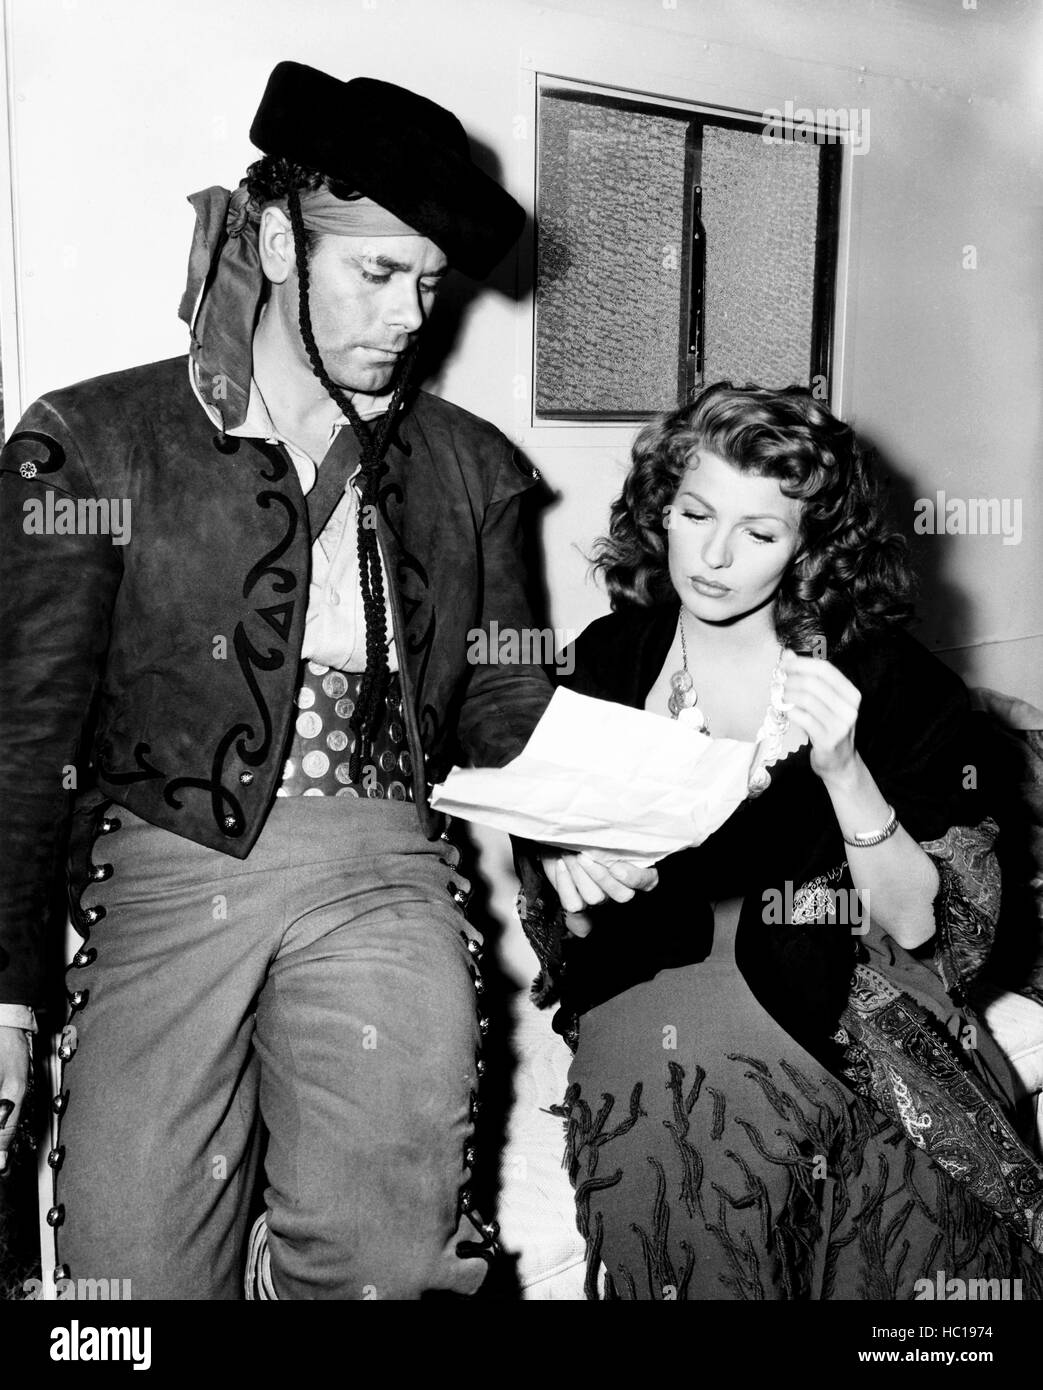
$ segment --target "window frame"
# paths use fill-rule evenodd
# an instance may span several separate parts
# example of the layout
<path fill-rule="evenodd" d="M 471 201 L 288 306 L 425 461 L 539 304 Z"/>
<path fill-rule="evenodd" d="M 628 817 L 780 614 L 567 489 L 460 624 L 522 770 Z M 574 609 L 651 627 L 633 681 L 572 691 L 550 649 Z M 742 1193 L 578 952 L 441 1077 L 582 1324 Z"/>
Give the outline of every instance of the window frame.
<path fill-rule="evenodd" d="M 526 190 L 533 212 L 518 249 L 523 277 L 528 274 L 528 291 L 518 313 L 515 356 L 513 440 L 524 449 L 597 448 L 623 458 L 643 420 L 632 415 L 594 420 L 588 416 L 553 420 L 535 413 L 536 310 L 535 303 L 536 242 L 535 213 L 538 172 L 538 98 L 543 85 L 637 104 L 651 109 L 660 108 L 705 116 L 716 122 L 763 123 L 763 111 L 773 106 L 774 92 L 764 91 L 760 112 L 749 88 L 739 94 L 746 104 L 738 106 L 691 100 L 668 93 L 679 85 L 673 80 L 659 82 L 664 91 L 653 91 L 637 83 L 609 84 L 565 69 L 560 55 L 538 54 L 527 48 L 520 56 L 518 84 L 518 121 L 511 169 L 515 188 Z M 842 415 L 850 396 L 850 356 L 848 345 L 855 320 L 849 291 L 858 257 L 857 211 L 861 198 L 861 162 L 852 158 L 843 132 L 826 146 L 837 153 L 832 175 L 836 183 L 837 211 L 832 282 L 834 288 L 832 314 L 817 317 L 821 327 L 819 348 L 829 366 L 829 407 Z"/>

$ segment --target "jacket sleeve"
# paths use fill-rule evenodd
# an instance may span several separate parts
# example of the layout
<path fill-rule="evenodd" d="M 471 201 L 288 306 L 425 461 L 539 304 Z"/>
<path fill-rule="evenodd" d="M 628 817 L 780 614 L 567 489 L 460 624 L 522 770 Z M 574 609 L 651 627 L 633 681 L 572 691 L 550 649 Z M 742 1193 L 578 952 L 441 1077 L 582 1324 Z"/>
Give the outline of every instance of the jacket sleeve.
<path fill-rule="evenodd" d="M 530 997 L 539 1008 L 548 1008 L 560 1002 L 568 937 L 564 913 L 557 895 L 541 866 L 542 845 L 519 837 L 512 837 L 515 870 L 519 881 L 517 908 L 522 927 L 538 961 L 539 971 L 531 986 Z M 568 647 L 555 674 L 557 685 L 597 697 L 604 689 L 597 672 L 597 654 L 601 649 L 600 635 L 605 629 L 607 620 L 601 619 L 590 626 Z M 575 1040 L 566 1026 L 566 1036 L 575 1048 Z"/>
<path fill-rule="evenodd" d="M 61 418 L 45 400 L 31 406 L 0 455 L 0 622 L 4 638 L 0 655 L 0 713 L 6 746 L 0 764 L 0 822 L 5 828 L 6 865 L 0 879 L 0 1004 L 40 1005 L 44 988 L 44 931 L 63 881 L 68 819 L 78 753 L 108 643 L 112 608 L 122 572 L 122 551 L 108 534 L 90 534 L 91 501 L 96 493 L 81 450 Z"/>
<path fill-rule="evenodd" d="M 521 752 L 550 699 L 553 688 L 539 661 L 554 659 L 534 629 L 527 596 L 523 540 L 522 493 L 534 484 L 539 475 L 518 461 L 506 439 L 492 496 L 486 508 L 481 529 L 482 588 L 480 630 L 485 640 L 472 643 L 469 658 L 473 663 L 460 712 L 458 731 L 460 745 L 475 765 L 497 767 L 506 764 Z"/>

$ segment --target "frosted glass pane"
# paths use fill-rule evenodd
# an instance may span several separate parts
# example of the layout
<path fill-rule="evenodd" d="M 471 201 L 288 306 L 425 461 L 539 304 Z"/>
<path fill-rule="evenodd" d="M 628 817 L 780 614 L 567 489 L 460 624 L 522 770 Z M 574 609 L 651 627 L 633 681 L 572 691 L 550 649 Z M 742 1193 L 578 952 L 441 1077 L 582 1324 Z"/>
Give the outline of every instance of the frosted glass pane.
<path fill-rule="evenodd" d="M 750 380 L 769 387 L 810 383 L 816 233 L 820 147 L 793 142 L 765 143 L 760 134 L 705 125 L 702 140 L 702 219 L 706 235 L 704 380 L 730 379 L 739 386 Z"/>
<path fill-rule="evenodd" d="M 536 409 L 541 414 L 580 412 L 647 412 L 673 408 L 678 402 L 679 358 L 684 311 L 682 289 L 686 120 L 625 110 L 544 94 L 540 102 L 536 335 Z"/>

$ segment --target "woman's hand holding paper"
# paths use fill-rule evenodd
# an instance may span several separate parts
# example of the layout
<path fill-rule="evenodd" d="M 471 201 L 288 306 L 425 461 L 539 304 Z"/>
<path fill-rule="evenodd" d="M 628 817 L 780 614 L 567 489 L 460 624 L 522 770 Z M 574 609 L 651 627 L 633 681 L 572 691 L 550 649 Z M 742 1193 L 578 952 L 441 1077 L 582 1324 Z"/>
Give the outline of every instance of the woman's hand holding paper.
<path fill-rule="evenodd" d="M 541 856 L 541 862 L 566 914 L 582 913 L 585 907 L 598 905 L 608 899 L 621 903 L 631 900 L 637 891 L 649 891 L 657 885 L 658 875 L 654 868 L 641 866 L 625 859 L 600 859 L 586 852 L 555 852 Z M 580 923 L 568 925 L 575 935 L 586 935 L 591 927 L 585 920 L 580 930 Z"/>
<path fill-rule="evenodd" d="M 701 842 L 717 829 L 746 797 L 748 774 L 755 746 L 750 742 L 711 738 L 644 711 L 560 688 L 556 691 L 522 753 L 503 768 L 454 769 L 432 792 L 432 808 L 460 819 L 479 822 L 576 857 L 581 852 L 596 855 L 599 866 L 628 864 L 629 870 L 610 875 L 628 891 L 645 886 L 627 877 L 629 871 Z"/>

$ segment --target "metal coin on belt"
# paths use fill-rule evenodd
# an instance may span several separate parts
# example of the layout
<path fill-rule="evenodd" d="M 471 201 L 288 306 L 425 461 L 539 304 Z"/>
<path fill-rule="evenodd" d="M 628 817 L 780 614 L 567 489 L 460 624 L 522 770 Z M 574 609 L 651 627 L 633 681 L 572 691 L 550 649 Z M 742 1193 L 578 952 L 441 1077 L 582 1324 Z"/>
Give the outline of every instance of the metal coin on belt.
<path fill-rule="evenodd" d="M 348 681 L 344 674 L 338 671 L 332 671 L 322 679 L 322 688 L 326 695 L 332 699 L 337 700 L 344 696 L 348 688 Z"/>
<path fill-rule="evenodd" d="M 330 761 L 327 754 L 318 749 L 313 749 L 303 756 L 301 764 L 302 771 L 310 778 L 320 778 L 329 770 Z"/>
<path fill-rule="evenodd" d="M 322 728 L 322 719 L 315 711 L 309 710 L 300 714 L 296 721 L 296 729 L 302 738 L 313 738 L 318 736 Z"/>

